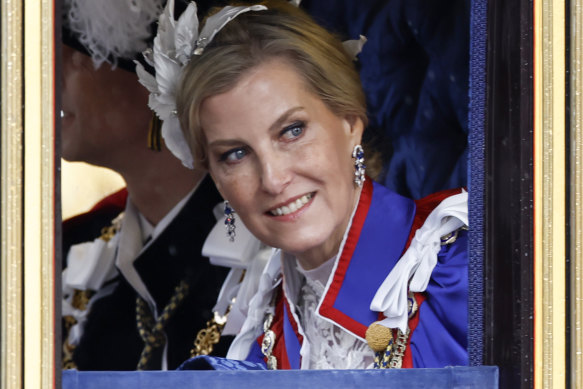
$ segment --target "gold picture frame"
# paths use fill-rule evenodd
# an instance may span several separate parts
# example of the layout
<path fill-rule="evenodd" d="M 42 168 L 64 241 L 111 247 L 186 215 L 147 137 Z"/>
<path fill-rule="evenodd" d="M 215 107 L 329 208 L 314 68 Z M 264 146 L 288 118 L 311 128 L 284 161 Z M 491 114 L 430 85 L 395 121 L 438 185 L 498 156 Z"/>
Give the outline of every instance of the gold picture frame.
<path fill-rule="evenodd" d="M 54 0 L 1 0 L 2 95 L 1 168 L 2 175 L 0 236 L 1 240 L 1 329 L 0 382 L 3 389 L 55 388 L 56 382 L 54 335 L 55 331 L 55 243 L 54 223 L 55 217 L 55 150 L 54 39 Z"/>
<path fill-rule="evenodd" d="M 570 379 L 574 387 L 583 387 L 583 249 L 583 97 L 583 0 L 571 0 L 570 9 L 571 40 L 570 45 L 570 95 L 571 99 L 570 104 L 571 109 L 569 138 L 570 142 L 570 153 L 569 160 L 572 167 L 570 174 L 570 209 L 570 245 L 571 267 L 570 266 L 571 282 L 570 310 L 572 314 L 571 323 L 572 328 L 570 341 L 571 373 Z"/>
<path fill-rule="evenodd" d="M 54 222 L 55 218 L 55 151 L 54 40 L 55 6 L 53 0 L 2 0 L 1 9 L 1 133 L 0 252 L 1 258 L 0 281 L 1 316 L 0 337 L 0 388 L 5 389 L 55 388 L 59 375 L 55 360 L 55 264 Z M 571 381 L 574 386 L 583 386 L 583 283 L 583 209 L 583 120 L 583 0 L 573 0 L 566 16 L 565 1 L 542 0 L 535 2 L 535 177 L 535 387 L 540 388 L 564 387 L 568 370 L 566 366 L 566 342 L 571 344 Z M 572 31 L 571 37 L 570 84 L 571 107 L 570 128 L 565 127 L 565 69 L 566 29 L 565 18 L 570 18 Z M 571 269 L 571 340 L 563 336 L 565 325 L 567 231 L 570 237 Z M 569 191 L 571 208 L 568 214 L 564 202 L 564 191 Z M 570 156 L 566 158 L 566 134 L 570 135 Z M 572 167 L 568 176 L 565 164 L 568 159 Z M 566 188 L 567 177 L 572 185 Z M 565 230 L 569 219 L 570 231 Z"/>
<path fill-rule="evenodd" d="M 535 188 L 535 332 L 534 336 L 535 388 L 548 388 L 583 387 L 583 215 L 583 28 L 583 0 L 572 0 L 567 8 L 564 0 L 542 0 L 534 2 L 535 96 L 534 144 Z M 570 339 L 565 334 L 568 323 L 570 328 Z"/>
<path fill-rule="evenodd" d="M 1 290 L 1 327 L 0 343 L 2 347 L 0 373 L 2 388 L 21 388 L 23 368 L 22 363 L 22 274 L 22 186 L 22 132 L 23 120 L 21 107 L 22 101 L 22 53 L 23 43 L 21 38 L 22 10 L 16 1 L 3 1 L 1 12 L 1 42 L 2 58 L 7 58 L 2 63 L 1 74 L 2 97 L 1 140 L 1 169 L 2 183 L 0 217 L 1 256 L 0 282 Z"/>
<path fill-rule="evenodd" d="M 535 388 L 564 388 L 566 383 L 566 339 L 565 335 L 566 321 L 566 246 L 565 242 L 566 222 L 565 192 L 566 184 L 565 151 L 566 147 L 565 98 L 566 63 L 565 49 L 566 41 L 565 2 L 560 0 L 544 0 L 534 2 L 534 136 L 534 181 L 535 243 L 534 290 L 535 333 L 534 346 Z"/>

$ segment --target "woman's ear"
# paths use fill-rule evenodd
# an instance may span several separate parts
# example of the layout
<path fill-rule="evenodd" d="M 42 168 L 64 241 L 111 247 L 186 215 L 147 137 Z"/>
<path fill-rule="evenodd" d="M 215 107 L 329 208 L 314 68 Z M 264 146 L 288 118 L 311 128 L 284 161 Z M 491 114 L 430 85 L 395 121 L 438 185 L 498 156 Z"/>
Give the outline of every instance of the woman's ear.
<path fill-rule="evenodd" d="M 353 145 L 361 144 L 364 130 L 364 124 L 362 120 L 359 116 L 355 115 L 347 115 L 345 118 L 347 134 Z"/>

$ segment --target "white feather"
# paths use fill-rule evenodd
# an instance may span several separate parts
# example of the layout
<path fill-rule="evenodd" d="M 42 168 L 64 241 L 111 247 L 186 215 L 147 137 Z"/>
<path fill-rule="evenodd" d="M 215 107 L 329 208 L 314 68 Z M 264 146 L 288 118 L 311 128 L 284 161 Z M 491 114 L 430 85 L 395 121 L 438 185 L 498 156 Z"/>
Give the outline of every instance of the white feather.
<path fill-rule="evenodd" d="M 346 52 L 351 56 L 353 60 L 357 60 L 357 55 L 361 52 L 364 45 L 367 41 L 366 37 L 360 34 L 359 39 L 353 40 L 348 40 L 343 42 L 343 46 Z"/>
<path fill-rule="evenodd" d="M 196 3 L 190 3 L 177 22 L 174 18 L 174 0 L 169 0 L 159 19 L 158 33 L 154 40 L 152 49 L 144 52 L 144 58 L 155 70 L 155 77 L 148 73 L 141 64 L 137 64 L 137 73 L 140 83 L 150 91 L 148 105 L 162 121 L 162 135 L 169 150 L 182 161 L 184 166 L 193 168 L 193 158 L 176 115 L 176 95 L 182 70 L 190 60 L 199 39 L 198 31 L 199 27 Z M 227 23 L 241 13 L 253 10 L 266 10 L 266 6 L 257 6 L 247 7 L 226 7 L 210 18 L 202 31 L 209 31 L 209 35 L 205 36 L 205 45 L 209 43 L 217 32 Z"/>
<path fill-rule="evenodd" d="M 193 169 L 193 160 L 192 155 L 182 132 L 180 126 L 178 118 L 173 116 L 163 122 L 162 129 L 162 133 L 166 146 L 172 153 L 182 161 L 183 165 L 189 168 Z"/>
<path fill-rule="evenodd" d="M 155 77 L 153 76 L 145 70 L 142 64 L 137 61 L 134 61 L 136 65 L 136 73 L 138 77 L 138 81 L 151 93 L 158 93 L 158 86 Z"/>
<path fill-rule="evenodd" d="M 107 0 L 63 0 L 63 22 L 78 38 L 79 42 L 85 46 L 91 55 L 96 69 L 104 62 L 112 58 L 114 66 L 118 58 L 125 58 L 130 59 L 147 48 L 147 42 L 151 36 L 151 25 L 160 14 L 164 0 L 145 0 L 135 1 Z"/>
<path fill-rule="evenodd" d="M 163 95 L 171 95 L 174 99 L 180 74 L 182 67 L 174 60 L 162 52 L 158 52 L 154 51 L 154 61 L 156 72 L 156 80 L 158 84 L 158 90 Z"/>
<path fill-rule="evenodd" d="M 198 32 L 199 24 L 197 14 L 197 8 L 195 3 L 190 3 L 179 19 L 176 25 L 175 42 L 175 49 L 178 62 L 183 65 L 188 62 L 193 51 L 195 43 L 198 37 Z"/>
<path fill-rule="evenodd" d="M 214 37 L 227 23 L 241 14 L 250 11 L 256 11 L 267 10 L 267 7 L 260 5 L 254 5 L 246 7 L 236 6 L 226 6 L 217 13 L 208 18 L 199 36 L 199 40 L 204 39 L 205 47 Z"/>
<path fill-rule="evenodd" d="M 174 53 L 174 35 L 175 29 L 173 24 L 169 16 L 166 12 L 168 8 L 166 8 L 164 13 L 160 15 L 158 30 L 158 34 L 154 41 L 155 49 L 157 45 L 158 51 L 162 51 L 166 53 Z"/>

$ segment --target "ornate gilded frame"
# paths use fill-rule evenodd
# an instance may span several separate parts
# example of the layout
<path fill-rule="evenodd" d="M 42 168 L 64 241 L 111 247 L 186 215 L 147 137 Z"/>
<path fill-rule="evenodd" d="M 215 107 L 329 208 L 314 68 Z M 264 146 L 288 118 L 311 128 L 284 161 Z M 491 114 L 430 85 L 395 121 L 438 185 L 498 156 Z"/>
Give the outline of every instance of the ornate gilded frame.
<path fill-rule="evenodd" d="M 570 308 L 572 315 L 571 324 L 570 353 L 572 370 L 571 375 L 571 381 L 575 387 L 583 387 L 583 249 L 583 94 L 583 0 L 571 0 L 570 7 L 570 19 L 571 23 L 570 62 L 570 92 L 571 100 L 570 131 L 568 135 L 570 143 L 570 153 L 569 160 L 572 167 L 570 174 L 570 202 L 571 208 L 569 216 L 570 222 L 570 240 L 571 266 L 569 270 L 571 274 L 571 293 Z"/>
<path fill-rule="evenodd" d="M 22 294 L 22 203 L 22 130 L 23 120 L 21 107 L 22 99 L 21 85 L 22 81 L 22 51 L 23 43 L 21 38 L 22 14 L 21 7 L 15 2 L 2 2 L 1 18 L 1 47 L 3 60 L 1 71 L 2 101 L 1 134 L 1 174 L 2 178 L 0 235 L 1 239 L 1 259 L 0 280 L 2 302 L 1 307 L 1 369 L 0 373 L 2 388 L 20 388 L 22 384 Z"/>
<path fill-rule="evenodd" d="M 565 33 L 565 1 L 542 0 L 535 2 L 535 122 L 534 126 L 535 168 L 535 308 L 535 388 L 565 387 L 566 359 L 565 340 L 565 287 L 566 265 L 565 226 L 566 222 L 565 207 Z"/>
<path fill-rule="evenodd" d="M 1 80 L 2 92 L 1 131 L 0 252 L 1 258 L 0 281 L 1 316 L 0 348 L 0 388 L 53 388 L 57 379 L 54 342 L 54 282 L 55 278 L 54 231 L 55 168 L 54 133 L 54 4 L 52 0 L 31 1 L 1 0 Z M 583 128 L 583 0 L 571 0 L 568 11 L 563 0 L 542 0 L 534 2 L 535 24 L 535 327 L 535 388 L 565 387 L 567 372 L 567 345 L 570 341 L 571 376 L 569 381 L 575 386 L 583 386 L 583 283 L 583 209 Z M 565 124 L 566 17 L 570 18 L 571 32 L 570 86 L 570 129 Z M 567 286 L 571 289 L 571 340 L 564 337 Z M 571 199 L 569 212 L 565 205 L 565 191 Z M 571 286 L 565 283 L 568 269 L 571 273 Z M 565 260 L 570 251 L 571 267 L 567 269 Z M 567 163 L 572 167 L 568 174 Z"/>
<path fill-rule="evenodd" d="M 564 0 L 541 0 L 534 2 L 535 66 L 535 113 L 534 124 L 535 196 L 535 320 L 534 353 L 535 367 L 534 382 L 536 388 L 548 388 L 579 387 L 583 386 L 581 347 L 582 338 L 581 327 L 582 308 L 581 297 L 582 237 L 581 220 L 583 213 L 581 207 L 582 180 L 581 127 L 582 101 L 580 95 L 583 91 L 581 66 L 583 37 L 581 33 L 582 21 L 581 0 L 571 0 L 569 10 Z M 571 327 L 571 339 L 566 336 L 568 327 Z M 572 115 L 567 118 L 568 106 Z M 568 91 L 566 85 L 572 85 Z"/>
<path fill-rule="evenodd" d="M 1 0 L 1 54 L 3 59 L 1 70 L 2 99 L 1 124 L 1 228 L 1 268 L 0 272 L 1 298 L 1 327 L 0 384 L 3 389 L 31 388 L 53 388 L 56 380 L 54 337 L 55 328 L 54 313 L 55 252 L 54 247 L 55 150 L 54 113 L 54 0 Z"/>

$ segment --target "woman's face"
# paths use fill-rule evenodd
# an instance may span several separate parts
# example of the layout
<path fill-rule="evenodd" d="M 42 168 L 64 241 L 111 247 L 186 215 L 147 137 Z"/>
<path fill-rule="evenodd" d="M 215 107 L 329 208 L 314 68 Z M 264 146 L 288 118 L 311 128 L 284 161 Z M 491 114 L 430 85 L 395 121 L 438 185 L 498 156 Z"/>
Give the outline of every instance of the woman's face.
<path fill-rule="evenodd" d="M 355 117 L 339 117 L 332 113 L 320 99 L 309 91 L 295 69 L 281 60 L 272 60 L 258 66 L 245 74 L 232 90 L 206 99 L 201 106 L 201 123 L 206 137 L 210 172 L 220 192 L 230 203 L 244 224 L 264 243 L 296 255 L 305 268 L 313 268 L 336 254 L 358 196 L 358 191 L 353 181 L 354 169 L 351 153 L 355 145 L 360 143 L 363 130 L 362 120 Z"/>

